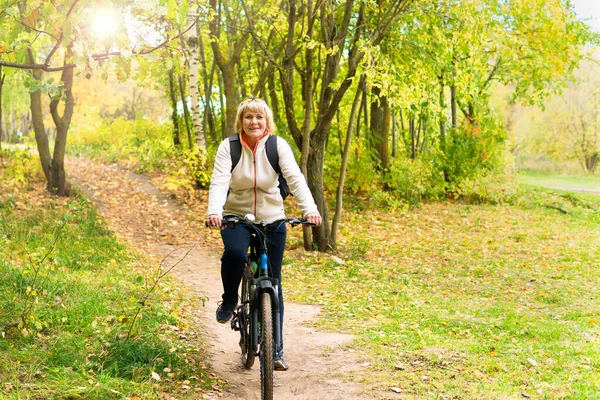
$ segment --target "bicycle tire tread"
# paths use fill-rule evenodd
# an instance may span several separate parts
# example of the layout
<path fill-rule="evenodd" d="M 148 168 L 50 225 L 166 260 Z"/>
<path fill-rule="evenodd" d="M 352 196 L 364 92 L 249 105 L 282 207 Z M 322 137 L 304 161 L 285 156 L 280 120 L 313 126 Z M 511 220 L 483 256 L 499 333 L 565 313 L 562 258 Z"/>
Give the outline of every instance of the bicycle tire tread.
<path fill-rule="evenodd" d="M 273 400 L 273 376 L 274 372 L 273 357 L 274 346 L 273 343 L 273 321 L 271 299 L 270 293 L 262 293 L 261 298 L 261 328 L 262 332 L 261 337 L 261 348 L 260 352 L 261 370 L 261 386 L 262 400 Z"/>

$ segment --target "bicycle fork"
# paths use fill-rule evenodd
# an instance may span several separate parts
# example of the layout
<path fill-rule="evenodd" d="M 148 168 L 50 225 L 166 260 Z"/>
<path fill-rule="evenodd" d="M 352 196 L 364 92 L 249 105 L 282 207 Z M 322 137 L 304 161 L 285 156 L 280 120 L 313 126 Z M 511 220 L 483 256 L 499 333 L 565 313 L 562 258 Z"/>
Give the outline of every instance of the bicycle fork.
<path fill-rule="evenodd" d="M 274 342 L 276 347 L 275 351 L 277 352 L 281 346 L 281 332 L 280 305 L 278 291 L 278 279 L 267 277 L 260 277 L 255 280 L 255 285 L 256 283 L 253 299 L 254 305 L 252 308 L 254 314 L 252 320 L 255 321 L 260 321 L 260 299 L 262 293 L 269 293 L 271 301 L 272 310 Z M 259 333 L 256 324 L 252 324 L 252 337 L 253 349 L 256 354 L 258 354 L 258 337 Z"/>

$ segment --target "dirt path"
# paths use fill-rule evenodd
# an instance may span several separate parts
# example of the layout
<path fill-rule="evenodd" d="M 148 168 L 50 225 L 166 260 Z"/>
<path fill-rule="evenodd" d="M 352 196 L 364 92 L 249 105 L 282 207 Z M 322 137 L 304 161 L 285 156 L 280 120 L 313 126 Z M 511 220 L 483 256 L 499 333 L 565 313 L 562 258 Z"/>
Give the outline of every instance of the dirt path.
<path fill-rule="evenodd" d="M 69 159 L 67 163 L 67 169 L 74 184 L 96 203 L 113 230 L 136 246 L 162 258 L 168 255 L 174 261 L 178 260 L 193 246 L 192 252 L 171 272 L 198 295 L 208 298 L 206 307 L 198 307 L 199 322 L 205 329 L 212 356 L 212 363 L 215 373 L 229 384 L 227 389 L 209 394 L 205 398 L 216 398 L 248 400 L 260 398 L 259 370 L 257 366 L 248 371 L 241 366 L 238 342 L 239 336 L 226 325 L 217 324 L 214 314 L 221 292 L 219 257 L 220 253 L 218 237 L 204 228 L 204 212 L 184 208 L 157 190 L 148 177 L 125 171 L 114 165 L 106 165 L 81 159 Z M 286 302 L 284 337 L 286 360 L 290 366 L 289 372 L 276 372 L 275 377 L 275 399 L 366 399 L 359 386 L 349 381 L 350 376 L 359 374 L 364 362 L 350 346 L 353 336 L 316 331 L 310 323 L 319 314 L 319 308 Z M 165 263 L 170 266 L 168 258 Z"/>

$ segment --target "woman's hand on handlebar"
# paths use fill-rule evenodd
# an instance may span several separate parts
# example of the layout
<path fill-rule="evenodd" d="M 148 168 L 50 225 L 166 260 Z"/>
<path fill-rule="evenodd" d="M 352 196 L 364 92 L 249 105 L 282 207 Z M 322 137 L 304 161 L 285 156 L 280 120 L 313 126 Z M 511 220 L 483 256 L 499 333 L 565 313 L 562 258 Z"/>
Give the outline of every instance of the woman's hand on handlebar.
<path fill-rule="evenodd" d="M 316 213 L 311 213 L 305 216 L 306 221 L 311 224 L 317 226 L 321 225 L 322 221 L 320 214 Z"/>
<path fill-rule="evenodd" d="M 222 216 L 218 214 L 210 214 L 209 216 L 208 214 L 206 225 L 209 227 L 219 227 L 220 229 L 222 222 Z"/>

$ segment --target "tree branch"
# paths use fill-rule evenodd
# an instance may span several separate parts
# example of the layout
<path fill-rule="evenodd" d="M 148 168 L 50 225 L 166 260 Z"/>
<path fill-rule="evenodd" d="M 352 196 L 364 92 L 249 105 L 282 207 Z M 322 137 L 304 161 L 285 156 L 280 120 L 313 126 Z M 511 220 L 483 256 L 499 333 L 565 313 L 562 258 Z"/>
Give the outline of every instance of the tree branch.
<path fill-rule="evenodd" d="M 44 64 L 30 63 L 17 63 L 0 60 L 0 66 L 4 66 L 12 68 L 31 70 L 42 70 L 46 72 L 58 72 L 77 67 L 77 65 L 73 63 L 64 65 L 59 67 L 52 67 L 50 63 L 52 55 L 57 51 L 63 39 L 63 34 L 58 38 L 54 38 L 58 41 L 47 57 Z M 167 39 L 162 43 L 152 48 L 141 51 L 134 51 L 130 52 L 134 55 L 146 55 L 164 47 L 172 41 L 178 39 L 184 35 L 195 26 L 199 19 L 199 15 L 190 26 L 176 36 Z M 123 53 L 119 51 L 94 54 L 90 57 L 96 61 L 104 60 L 114 56 L 121 56 Z M 27 26 L 38 33 L 44 33 L 54 37 L 47 32 L 39 31 Z M 78 2 L 76 0 L 73 5 Z"/>
<path fill-rule="evenodd" d="M 42 30 L 37 29 L 27 24 L 22 20 L 20 20 L 15 17 L 16 18 L 14 18 L 17 23 L 22 25 L 28 29 L 35 32 L 39 34 L 45 34 L 51 37 L 56 40 L 59 40 L 54 35 L 49 32 Z"/>
<path fill-rule="evenodd" d="M 64 38 L 64 35 L 62 31 L 60 35 L 60 36 L 57 40 L 55 45 L 46 58 L 44 65 L 50 65 L 51 63 L 51 59 L 55 52 L 57 51 L 61 44 Z"/>
<path fill-rule="evenodd" d="M 74 64 L 66 64 L 60 67 L 52 67 L 48 65 L 44 64 L 39 64 L 31 63 L 27 64 L 15 63 L 0 60 L 0 65 L 13 68 L 31 70 L 42 70 L 46 72 L 55 72 L 62 71 L 66 69 L 74 68 L 77 66 Z"/>
<path fill-rule="evenodd" d="M 131 52 L 132 55 L 146 55 L 151 53 L 161 48 L 166 47 L 169 43 L 182 37 L 195 26 L 199 19 L 199 15 L 191 24 L 191 25 L 174 37 L 168 38 L 160 44 L 152 48 L 141 51 L 137 51 L 133 50 Z M 116 51 L 114 52 L 110 52 L 95 54 L 91 57 L 96 61 L 100 61 L 109 58 L 113 56 L 121 56 L 123 53 L 120 51 Z"/>

